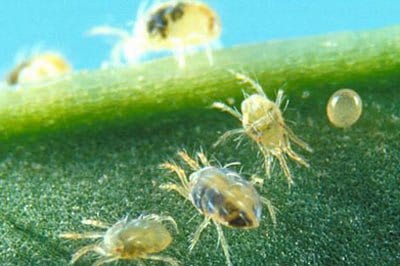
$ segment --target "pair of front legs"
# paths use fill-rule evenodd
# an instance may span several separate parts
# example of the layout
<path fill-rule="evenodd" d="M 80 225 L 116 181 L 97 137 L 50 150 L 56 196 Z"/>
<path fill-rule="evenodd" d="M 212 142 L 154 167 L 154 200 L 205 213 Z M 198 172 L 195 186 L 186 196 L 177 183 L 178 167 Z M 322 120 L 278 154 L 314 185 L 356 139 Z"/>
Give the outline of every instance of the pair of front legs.
<path fill-rule="evenodd" d="M 178 177 L 180 181 L 180 184 L 170 183 L 164 184 L 159 187 L 165 190 L 173 190 L 178 192 L 182 196 L 186 199 L 189 199 L 190 188 L 189 181 L 185 172 L 182 168 L 175 163 L 166 162 L 160 165 L 162 169 L 165 169 L 175 173 Z M 197 156 L 200 161 L 201 165 L 197 161 L 192 158 L 184 151 L 179 151 L 178 154 L 183 161 L 194 171 L 201 169 L 201 166 L 211 166 L 207 158 L 204 153 L 200 152 L 197 153 Z"/>

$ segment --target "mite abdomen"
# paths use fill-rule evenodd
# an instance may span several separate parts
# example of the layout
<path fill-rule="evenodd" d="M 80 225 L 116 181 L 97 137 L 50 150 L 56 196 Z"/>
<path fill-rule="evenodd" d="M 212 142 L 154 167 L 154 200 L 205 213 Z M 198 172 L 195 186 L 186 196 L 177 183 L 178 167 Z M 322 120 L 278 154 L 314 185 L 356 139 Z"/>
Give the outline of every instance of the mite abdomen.
<path fill-rule="evenodd" d="M 191 191 L 191 200 L 195 207 L 205 215 L 227 226 L 241 228 L 251 228 L 258 227 L 262 208 L 259 196 L 252 186 L 246 181 L 237 176 L 229 176 L 221 170 L 213 167 L 207 168 L 196 173 L 198 177 L 194 180 L 194 185 Z"/>
<path fill-rule="evenodd" d="M 172 239 L 171 235 L 163 225 L 154 221 L 147 221 L 147 223 L 140 221 L 136 224 L 128 224 L 126 227 L 119 235 L 120 240 L 123 241 L 125 248 L 127 253 L 131 254 L 138 251 L 149 254 L 159 252 L 166 248 L 171 243 Z"/>

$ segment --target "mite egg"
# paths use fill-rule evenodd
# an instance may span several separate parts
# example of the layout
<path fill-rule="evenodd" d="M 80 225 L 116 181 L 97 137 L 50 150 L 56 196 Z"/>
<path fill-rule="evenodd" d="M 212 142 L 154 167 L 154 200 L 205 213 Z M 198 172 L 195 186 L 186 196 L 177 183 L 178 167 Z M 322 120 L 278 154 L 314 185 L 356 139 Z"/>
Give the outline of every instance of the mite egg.
<path fill-rule="evenodd" d="M 216 13 L 207 5 L 199 1 L 169 1 L 162 3 L 156 3 L 146 11 L 139 11 L 132 33 L 120 29 L 107 26 L 101 26 L 93 28 L 89 33 L 92 35 L 113 35 L 119 38 L 111 53 L 111 63 L 117 65 L 124 61 L 129 64 L 138 63 L 144 55 L 150 52 L 168 51 L 172 51 L 181 67 L 185 67 L 185 54 L 197 47 L 204 47 L 210 64 L 214 63 L 211 51 L 211 43 L 219 38 L 221 31 L 220 21 Z"/>
<path fill-rule="evenodd" d="M 59 77 L 71 71 L 71 66 L 63 56 L 57 53 L 53 52 L 45 52 L 47 53 L 38 54 L 31 57 L 25 60 L 20 63 L 7 75 L 6 80 L 9 85 L 23 84 L 41 82 L 49 79 Z"/>
<path fill-rule="evenodd" d="M 216 167 L 211 165 L 203 153 L 197 153 L 202 166 L 185 152 L 181 151 L 179 154 L 182 160 L 191 167 L 192 172 L 188 178 L 183 168 L 174 163 L 165 163 L 161 166 L 167 170 L 174 172 L 180 178 L 180 184 L 171 183 L 162 185 L 161 189 L 172 190 L 177 192 L 186 199 L 190 201 L 195 208 L 204 216 L 204 220 L 198 227 L 191 239 L 191 243 L 189 249 L 192 250 L 198 241 L 203 230 L 212 222 L 216 227 L 218 235 L 218 241 L 221 245 L 226 259 L 227 265 L 232 265 L 230 258 L 229 247 L 223 233 L 221 225 L 232 228 L 243 229 L 249 229 L 258 227 L 260 222 L 262 211 L 262 203 L 266 204 L 274 223 L 275 223 L 275 210 L 269 200 L 260 196 L 251 183 L 242 178 L 239 174 L 225 167 Z"/>
<path fill-rule="evenodd" d="M 335 126 L 341 128 L 346 128 L 351 126 L 360 118 L 362 111 L 362 102 L 360 97 L 354 90 L 348 89 L 342 89 L 337 91 L 332 95 L 328 101 L 327 108 L 327 115 L 330 122 Z"/>
<path fill-rule="evenodd" d="M 83 220 L 84 224 L 90 225 L 107 230 L 103 232 L 67 233 L 60 234 L 60 238 L 75 239 L 99 239 L 101 240 L 93 244 L 86 245 L 74 253 L 71 260 L 71 264 L 75 263 L 80 257 L 90 252 L 97 253 L 100 257 L 93 265 L 97 266 L 122 259 L 127 260 L 151 260 L 162 261 L 174 266 L 178 266 L 178 262 L 174 259 L 166 256 L 156 254 L 167 248 L 173 240 L 171 235 L 162 222 L 167 221 L 173 224 L 176 230 L 176 224 L 173 218 L 169 216 L 159 216 L 151 213 L 151 215 L 141 216 L 136 219 L 129 220 L 127 217 L 112 225 L 96 220 Z"/>

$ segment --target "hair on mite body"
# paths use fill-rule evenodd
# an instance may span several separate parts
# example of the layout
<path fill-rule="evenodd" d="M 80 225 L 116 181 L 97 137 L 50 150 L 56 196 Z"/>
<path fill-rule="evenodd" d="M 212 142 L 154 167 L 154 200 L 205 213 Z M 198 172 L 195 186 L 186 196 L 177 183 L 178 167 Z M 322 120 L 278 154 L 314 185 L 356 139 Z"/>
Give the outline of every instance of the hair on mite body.
<path fill-rule="evenodd" d="M 218 236 L 218 241 L 221 245 L 225 256 L 227 265 L 232 265 L 229 252 L 229 247 L 226 239 L 225 239 L 221 225 L 232 228 L 249 229 L 258 227 L 261 219 L 263 203 L 267 205 L 270 215 L 274 224 L 276 223 L 275 213 L 275 209 L 269 200 L 260 196 L 252 184 L 244 179 L 237 173 L 225 167 L 216 167 L 211 165 L 205 155 L 202 152 L 196 153 L 200 163 L 193 159 L 183 150 L 177 153 L 183 161 L 189 166 L 192 172 L 188 178 L 183 168 L 174 163 L 165 163 L 161 165 L 162 168 L 175 173 L 180 180 L 180 184 L 170 183 L 161 185 L 160 188 L 167 190 L 172 190 L 177 191 L 180 195 L 189 200 L 198 211 L 204 216 L 204 220 L 198 227 L 191 239 L 189 249 L 192 250 L 198 241 L 203 230 L 208 226 L 210 222 L 213 222 L 217 230 Z"/>
<path fill-rule="evenodd" d="M 118 37 L 119 39 L 113 48 L 111 54 L 111 63 L 116 65 L 120 64 L 124 61 L 129 64 L 134 64 L 140 62 L 142 57 L 149 52 L 166 51 L 172 51 L 178 62 L 179 67 L 185 67 L 185 54 L 196 47 L 204 47 L 208 60 L 211 65 L 213 64 L 213 59 L 211 46 L 213 42 L 218 40 L 221 33 L 220 19 L 214 10 L 204 3 L 199 1 L 179 0 L 181 1 L 167 1 L 153 4 L 150 8 L 146 9 L 142 6 L 138 11 L 137 17 L 131 34 L 121 29 L 115 28 L 108 26 L 101 26 L 95 27 L 89 31 L 89 35 L 113 35 Z"/>
<path fill-rule="evenodd" d="M 156 254 L 167 248 L 172 241 L 172 236 L 163 224 L 163 221 L 170 222 L 177 231 L 177 226 L 174 219 L 169 216 L 162 216 L 152 214 L 141 216 L 135 219 L 131 219 L 125 218 L 112 225 L 96 220 L 83 220 L 82 223 L 107 230 L 103 232 L 67 233 L 63 233 L 58 236 L 61 238 L 74 239 L 102 239 L 96 243 L 84 246 L 74 253 L 71 260 L 71 264 L 75 263 L 80 257 L 90 252 L 95 252 L 100 258 L 92 265 L 96 266 L 115 261 L 124 259 L 125 260 L 151 260 L 162 261 L 174 266 L 179 265 L 178 261 L 170 257 Z"/>
<path fill-rule="evenodd" d="M 287 156 L 291 159 L 304 166 L 309 167 L 308 163 L 291 148 L 291 141 L 307 151 L 312 152 L 311 147 L 305 142 L 295 135 L 293 131 L 286 125 L 280 107 L 283 100 L 283 91 L 279 89 L 275 102 L 271 101 L 267 96 L 259 84 L 244 74 L 233 72 L 236 78 L 243 83 L 248 84 L 257 92 L 255 94 L 245 95 L 245 99 L 241 102 L 241 112 L 221 102 L 214 102 L 211 107 L 230 114 L 242 122 L 242 128 L 230 130 L 224 133 L 214 145 L 217 146 L 228 138 L 237 135 L 246 135 L 256 143 L 264 158 L 264 165 L 267 176 L 270 177 L 273 158 L 277 159 L 288 181 L 289 187 L 293 184 L 293 178 L 287 162 Z"/>

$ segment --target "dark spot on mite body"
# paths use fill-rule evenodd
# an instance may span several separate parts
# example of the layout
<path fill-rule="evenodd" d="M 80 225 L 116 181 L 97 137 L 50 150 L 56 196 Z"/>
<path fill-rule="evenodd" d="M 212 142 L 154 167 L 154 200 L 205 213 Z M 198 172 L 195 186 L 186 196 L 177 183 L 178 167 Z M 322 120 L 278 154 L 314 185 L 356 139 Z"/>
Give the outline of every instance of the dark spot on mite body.
<path fill-rule="evenodd" d="M 192 196 L 194 204 L 196 207 L 206 213 L 210 214 L 214 213 L 222 208 L 223 208 L 224 202 L 224 198 L 222 194 L 217 190 L 213 188 L 203 188 L 205 187 L 199 189 L 194 188 L 192 192 Z"/>
<path fill-rule="evenodd" d="M 221 217 L 223 217 L 225 221 L 227 221 L 230 226 L 235 227 L 250 227 L 253 225 L 253 221 L 250 219 L 245 211 L 241 210 L 234 204 L 230 202 L 225 202 L 224 207 L 225 211 L 220 213 Z"/>
<path fill-rule="evenodd" d="M 147 32 L 151 35 L 160 35 L 163 39 L 167 38 L 168 21 L 168 17 L 170 17 L 172 21 L 173 22 L 174 22 L 180 19 L 184 14 L 183 7 L 184 9 L 185 4 L 183 3 L 179 3 L 173 6 L 168 6 L 160 9 L 150 16 L 150 18 L 148 22 L 147 23 Z"/>
<path fill-rule="evenodd" d="M 205 189 L 201 189 L 200 192 L 198 186 L 197 188 L 193 188 L 191 193 L 194 205 L 197 207 L 195 208 L 201 209 L 201 201 L 205 192 Z"/>
<path fill-rule="evenodd" d="M 172 8 L 171 13 L 170 11 L 172 21 L 175 21 L 181 18 L 184 14 L 183 8 L 184 10 L 185 4 L 183 3 L 179 3 L 174 7 Z"/>
<path fill-rule="evenodd" d="M 147 24 L 147 30 L 150 35 L 156 35 L 158 34 L 165 38 L 167 37 L 166 31 L 168 24 L 168 22 L 165 16 L 166 9 L 162 9 L 157 11 L 157 12 L 153 14 Z"/>
<path fill-rule="evenodd" d="M 219 191 L 214 188 L 204 188 L 198 189 L 194 188 L 192 192 L 192 198 L 195 206 L 199 209 L 204 213 L 209 214 L 214 214 L 216 213 L 231 226 L 236 228 L 245 227 L 253 227 L 253 222 L 248 216 L 245 211 L 239 209 L 236 205 L 231 202 L 227 201 L 223 195 Z"/>
<path fill-rule="evenodd" d="M 235 214 L 229 222 L 228 220 L 229 225 L 233 227 L 250 227 L 254 224 L 252 222 L 243 211 L 239 211 L 241 212 L 235 212 Z"/>
<path fill-rule="evenodd" d="M 9 85 L 14 85 L 18 83 L 19 75 L 22 70 L 30 65 L 30 62 L 28 61 L 24 62 L 23 62 L 20 64 L 13 70 L 7 75 L 6 80 Z"/>
<path fill-rule="evenodd" d="M 224 196 L 216 189 L 212 188 L 210 189 L 206 189 L 206 192 L 203 198 L 202 206 L 201 206 L 203 210 L 205 210 L 209 213 L 213 213 L 217 211 L 223 207 L 225 201 Z"/>
<path fill-rule="evenodd" d="M 210 32 L 213 32 L 214 30 L 215 24 L 216 26 L 216 21 L 215 17 L 210 17 L 209 22 L 208 28 Z"/>

